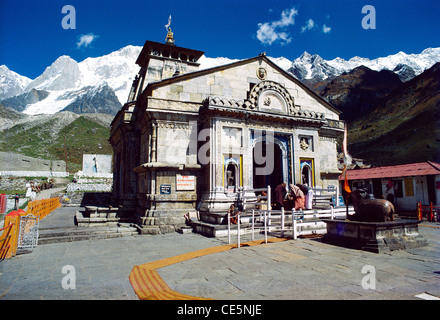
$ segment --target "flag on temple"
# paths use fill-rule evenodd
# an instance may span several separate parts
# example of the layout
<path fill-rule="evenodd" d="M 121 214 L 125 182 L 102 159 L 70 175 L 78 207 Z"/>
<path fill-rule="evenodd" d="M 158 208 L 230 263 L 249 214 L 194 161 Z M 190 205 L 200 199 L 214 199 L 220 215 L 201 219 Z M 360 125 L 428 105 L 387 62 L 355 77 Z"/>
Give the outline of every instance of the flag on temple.
<path fill-rule="evenodd" d="M 345 124 L 344 132 L 343 145 L 344 166 L 343 173 L 342 173 L 344 176 L 344 183 L 343 188 L 349 195 L 351 192 L 351 190 L 348 183 L 347 174 L 348 157 L 347 146 L 347 124 Z"/>
<path fill-rule="evenodd" d="M 169 24 L 165 25 L 165 27 L 168 31 L 168 28 L 171 24 L 171 14 L 168 19 L 168 23 Z"/>

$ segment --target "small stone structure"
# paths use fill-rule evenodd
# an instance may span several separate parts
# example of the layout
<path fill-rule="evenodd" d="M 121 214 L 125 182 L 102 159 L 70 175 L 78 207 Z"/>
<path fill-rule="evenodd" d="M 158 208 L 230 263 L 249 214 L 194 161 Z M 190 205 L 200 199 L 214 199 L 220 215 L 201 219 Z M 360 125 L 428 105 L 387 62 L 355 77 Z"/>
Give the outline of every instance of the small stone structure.
<path fill-rule="evenodd" d="M 75 217 L 75 224 L 79 227 L 95 227 L 112 226 L 116 226 L 121 223 L 128 221 L 122 216 L 118 215 L 118 208 L 106 207 L 89 206 L 85 206 L 85 211 L 77 211 Z"/>
<path fill-rule="evenodd" d="M 323 236 L 323 241 L 346 247 L 379 253 L 389 252 L 394 250 L 409 249 L 427 245 L 426 240 L 418 233 L 418 224 L 422 221 L 418 220 L 401 220 L 385 222 L 365 222 L 341 220 L 324 220 L 327 225 L 327 233 Z"/>

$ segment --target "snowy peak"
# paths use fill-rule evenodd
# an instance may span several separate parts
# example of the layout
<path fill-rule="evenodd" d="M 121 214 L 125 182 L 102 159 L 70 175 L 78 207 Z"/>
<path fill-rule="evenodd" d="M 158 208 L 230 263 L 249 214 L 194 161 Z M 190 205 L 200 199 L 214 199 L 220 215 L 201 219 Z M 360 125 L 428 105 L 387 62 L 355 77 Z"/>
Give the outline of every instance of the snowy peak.
<path fill-rule="evenodd" d="M 24 76 L 22 76 L 11 70 L 4 65 L 0 65 L 0 101 L 23 93 L 24 89 L 32 80 Z"/>
<path fill-rule="evenodd" d="M 34 80 L 29 83 L 25 90 L 37 89 L 52 90 L 64 90 L 74 88 L 80 78 L 80 74 L 78 64 L 76 61 L 68 56 L 61 56 L 50 66 L 46 68 L 42 75 L 41 75 Z"/>
<path fill-rule="evenodd" d="M 50 93 L 45 99 L 32 104 L 25 104 L 21 109 L 27 114 L 55 113 L 67 108 L 77 111 L 93 109 L 90 101 L 98 101 L 103 105 L 94 107 L 102 113 L 102 107 L 106 107 L 105 96 L 108 101 L 109 113 L 115 113 L 115 108 L 126 101 L 133 80 L 139 69 L 135 62 L 142 48 L 134 46 L 127 46 L 104 56 L 93 58 L 88 58 L 79 63 L 70 57 L 63 55 L 56 60 L 38 77 L 34 81 L 29 80 L 23 90 L 18 93 L 27 92 L 33 89 L 44 90 Z M 83 102 L 83 106 L 78 105 Z"/>
<path fill-rule="evenodd" d="M 40 101 L 26 105 L 23 112 L 30 114 L 59 112 L 90 90 L 106 83 L 109 90 L 112 90 L 121 104 L 126 102 L 134 78 L 139 71 L 136 61 L 142 49 L 140 46 L 127 46 L 106 55 L 88 58 L 80 62 L 64 55 L 55 60 L 40 76 L 33 80 L 22 76 L 10 70 L 5 66 L 0 66 L 0 101 L 29 92 L 33 89 L 47 91 L 49 96 L 42 97 Z M 362 65 L 375 71 L 388 70 L 392 71 L 398 75 L 402 81 L 407 81 L 420 74 L 437 62 L 440 62 L 440 48 L 428 48 L 419 54 L 408 54 L 401 52 L 392 55 L 371 60 L 357 56 L 347 60 L 338 57 L 332 60 L 324 60 L 321 56 L 305 52 L 299 57 L 292 61 L 284 57 L 275 58 L 269 57 L 272 61 L 312 88 L 315 84 L 321 86 L 340 75 Z M 239 61 L 237 59 L 231 59 L 226 57 L 210 58 L 203 55 L 199 60 L 200 65 L 199 70 L 210 68 Z M 110 96 L 107 91 L 106 96 Z"/>
<path fill-rule="evenodd" d="M 104 56 L 93 58 L 88 58 L 79 63 L 80 77 L 80 86 L 94 86 L 106 82 L 114 91 L 121 103 L 125 103 L 127 98 L 134 78 L 139 71 L 139 66 L 135 63 L 141 51 L 142 47 L 132 46 L 127 46 L 116 51 Z"/>
<path fill-rule="evenodd" d="M 410 80 L 408 76 L 411 72 L 410 68 L 414 73 L 413 77 L 418 75 L 433 66 L 436 62 L 440 62 L 440 48 L 429 48 L 424 50 L 419 54 L 407 54 L 401 51 L 399 53 L 385 57 L 381 57 L 372 60 L 356 56 L 347 61 L 341 58 L 337 58 L 325 62 L 340 72 L 335 76 L 351 70 L 361 65 L 365 66 L 375 71 L 388 70 L 392 71 L 397 70 L 401 70 L 401 66 L 406 65 L 406 69 L 405 70 L 406 74 L 401 80 L 405 81 Z"/>
<path fill-rule="evenodd" d="M 197 62 L 200 63 L 199 70 L 202 70 L 212 68 L 223 65 L 233 63 L 239 61 L 238 59 L 230 59 L 225 57 L 211 58 L 207 57 L 204 55 L 202 55 Z"/>
<path fill-rule="evenodd" d="M 291 66 L 288 70 L 296 77 L 301 80 L 308 79 L 313 79 L 317 81 L 321 81 L 333 76 L 340 74 L 339 71 L 330 65 L 323 59 L 318 55 L 312 55 L 305 51 L 300 57 L 294 60 Z"/>
<path fill-rule="evenodd" d="M 98 86 L 85 88 L 86 92 L 82 95 L 77 97 L 73 102 L 63 109 L 63 111 L 70 111 L 78 114 L 87 113 L 98 113 L 115 115 L 121 107 L 121 105 L 113 90 L 109 87 L 107 83 L 103 83 Z"/>

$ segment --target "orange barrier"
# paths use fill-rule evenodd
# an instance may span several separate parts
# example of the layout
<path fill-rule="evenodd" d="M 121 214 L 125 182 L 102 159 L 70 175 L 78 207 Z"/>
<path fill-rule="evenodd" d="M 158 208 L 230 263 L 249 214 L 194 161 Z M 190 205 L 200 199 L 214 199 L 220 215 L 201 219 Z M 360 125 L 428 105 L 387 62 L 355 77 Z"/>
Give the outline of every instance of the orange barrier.
<path fill-rule="evenodd" d="M 33 214 L 34 216 L 38 216 L 40 220 L 47 216 L 49 213 L 58 208 L 61 207 L 61 204 L 58 197 L 55 198 L 47 199 L 33 201 L 29 201 L 27 209 L 26 214 Z"/>
<path fill-rule="evenodd" d="M 13 211 L 6 215 L 4 222 L 5 227 L 0 230 L 0 231 L 4 231 L 0 237 L 0 244 L 1 242 L 0 251 L 0 261 L 1 261 L 7 258 L 10 258 L 15 255 L 17 248 L 17 242 L 19 227 L 20 213 Z"/>
<path fill-rule="evenodd" d="M 171 289 L 160 276 L 155 269 L 171 265 L 180 262 L 209 254 L 226 251 L 237 247 L 237 244 L 229 244 L 220 246 L 208 248 L 192 252 L 187 253 L 153 262 L 143 264 L 138 266 L 134 266 L 132 271 L 129 276 L 130 283 L 138 297 L 142 300 L 213 300 L 210 299 L 182 294 Z M 252 246 L 261 244 L 265 242 L 265 240 L 257 240 L 244 243 L 240 246 Z M 286 238 L 273 238 L 268 240 L 268 242 L 276 242 L 289 240 Z"/>
<path fill-rule="evenodd" d="M 54 198 L 32 201 L 29 202 L 26 212 L 21 209 L 11 212 L 5 216 L 4 228 L 0 229 L 3 233 L 0 237 L 0 261 L 15 256 L 17 250 L 19 229 L 20 227 L 20 217 L 26 215 L 31 214 L 37 217 L 41 220 L 54 210 L 62 206 L 58 197 Z"/>
<path fill-rule="evenodd" d="M 6 194 L 0 194 L 0 214 L 4 214 L 6 212 L 7 206 L 7 199 Z"/>

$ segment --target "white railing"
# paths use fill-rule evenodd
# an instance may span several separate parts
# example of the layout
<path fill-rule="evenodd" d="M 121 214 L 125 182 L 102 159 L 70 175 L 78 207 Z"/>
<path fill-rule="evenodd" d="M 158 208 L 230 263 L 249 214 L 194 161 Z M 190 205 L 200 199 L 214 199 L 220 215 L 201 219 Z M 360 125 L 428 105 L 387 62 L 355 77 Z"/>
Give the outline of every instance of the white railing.
<path fill-rule="evenodd" d="M 285 211 L 283 207 L 281 210 L 269 210 L 253 209 L 249 212 L 238 212 L 236 216 L 237 232 L 237 246 L 240 247 L 241 237 L 240 222 L 244 217 L 249 217 L 251 221 L 251 236 L 254 241 L 255 229 L 264 233 L 265 244 L 269 233 L 279 232 L 281 237 L 289 236 L 296 240 L 301 235 L 320 234 L 325 234 L 327 230 L 325 221 L 319 221 L 324 218 L 335 219 L 345 219 L 348 214 L 354 214 L 354 207 L 343 207 L 335 208 L 331 207 L 330 209 L 297 211 L 294 209 L 290 211 Z M 231 217 L 228 211 L 228 243 L 231 243 Z M 255 224 L 257 217 L 259 217 L 258 221 L 264 224 L 261 226 Z"/>
<path fill-rule="evenodd" d="M 314 187 L 313 189 L 312 187 L 313 193 L 313 206 L 318 206 L 323 204 L 326 205 L 331 205 L 334 207 L 338 207 L 340 206 L 339 195 L 339 189 L 338 187 L 334 188 L 326 188 Z"/>

